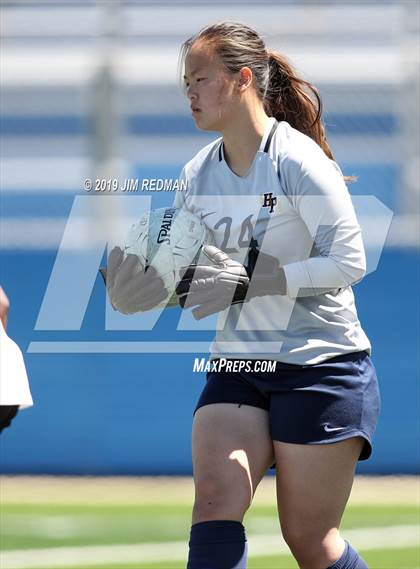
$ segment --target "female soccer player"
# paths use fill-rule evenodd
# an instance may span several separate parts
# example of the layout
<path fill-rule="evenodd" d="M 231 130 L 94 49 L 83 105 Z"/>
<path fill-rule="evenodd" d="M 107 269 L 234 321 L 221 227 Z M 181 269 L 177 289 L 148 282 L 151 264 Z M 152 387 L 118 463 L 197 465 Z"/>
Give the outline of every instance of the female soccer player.
<path fill-rule="evenodd" d="M 278 510 L 282 533 L 301 569 L 360 569 L 368 567 L 355 550 L 339 536 L 340 521 L 351 490 L 356 463 L 369 457 L 379 411 L 379 398 L 376 374 L 370 358 L 370 344 L 358 321 L 351 286 L 365 274 L 365 259 L 360 230 L 342 174 L 331 153 L 321 120 L 321 103 L 314 86 L 299 78 L 283 55 L 267 49 L 256 32 L 244 24 L 225 22 L 206 27 L 183 44 L 181 58 L 186 90 L 197 128 L 221 133 L 221 137 L 201 150 L 183 169 L 188 191 L 177 196 L 175 207 L 185 207 L 200 216 L 213 233 L 215 246 L 204 246 L 207 264 L 188 267 L 177 289 L 182 307 L 192 306 L 196 319 L 218 312 L 217 337 L 211 348 L 215 369 L 209 373 L 193 417 L 193 464 L 196 495 L 193 511 L 188 569 L 245 569 L 247 549 L 243 519 L 266 469 L 276 462 Z M 139 261 L 116 248 L 109 257 L 107 285 L 112 304 L 124 313 L 152 307 L 166 295 L 154 271 L 139 271 Z M 275 372 L 261 372 L 262 359 L 275 361 Z"/>

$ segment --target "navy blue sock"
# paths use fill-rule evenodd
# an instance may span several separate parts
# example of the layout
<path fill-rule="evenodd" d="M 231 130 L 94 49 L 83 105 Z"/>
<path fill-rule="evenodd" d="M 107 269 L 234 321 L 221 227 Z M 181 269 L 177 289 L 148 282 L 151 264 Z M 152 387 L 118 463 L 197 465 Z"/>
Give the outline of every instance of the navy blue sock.
<path fill-rule="evenodd" d="M 331 566 L 327 569 L 369 569 L 365 562 L 351 546 L 346 540 L 345 549 L 342 556 Z"/>
<path fill-rule="evenodd" d="M 187 569 L 246 569 L 246 560 L 247 548 L 244 525 L 237 521 L 221 520 L 200 522 L 192 525 L 189 544 L 190 548 Z"/>

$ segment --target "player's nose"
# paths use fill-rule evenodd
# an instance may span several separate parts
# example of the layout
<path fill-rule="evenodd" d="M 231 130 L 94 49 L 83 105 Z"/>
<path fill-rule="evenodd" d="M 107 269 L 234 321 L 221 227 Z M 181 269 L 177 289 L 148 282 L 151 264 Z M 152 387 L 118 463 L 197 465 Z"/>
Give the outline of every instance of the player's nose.
<path fill-rule="evenodd" d="M 197 94 L 192 86 L 189 86 L 187 89 L 186 93 L 188 98 L 190 102 L 196 102 L 197 100 Z"/>

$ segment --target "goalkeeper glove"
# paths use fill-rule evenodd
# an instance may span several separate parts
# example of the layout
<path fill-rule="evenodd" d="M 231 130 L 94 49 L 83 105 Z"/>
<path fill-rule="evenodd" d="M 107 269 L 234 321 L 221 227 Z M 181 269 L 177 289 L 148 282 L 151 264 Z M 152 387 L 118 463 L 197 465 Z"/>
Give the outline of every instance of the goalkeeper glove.
<path fill-rule="evenodd" d="M 283 269 L 279 265 L 278 260 L 274 257 L 261 252 L 256 246 L 256 241 L 252 238 L 247 267 L 232 259 L 225 253 L 216 247 L 207 245 L 203 247 L 202 252 L 210 261 L 210 265 L 191 265 L 180 270 L 180 281 L 176 289 L 181 307 L 186 308 L 197 306 L 192 310 L 194 318 L 199 320 L 211 314 L 216 313 L 233 304 L 246 302 L 255 297 L 269 295 L 286 295 L 286 281 Z"/>
<path fill-rule="evenodd" d="M 124 314 L 132 314 L 137 312 L 150 310 L 164 300 L 167 296 L 168 292 L 164 285 L 163 281 L 157 274 L 156 270 L 151 266 L 144 267 L 137 256 L 133 254 L 128 254 L 124 259 L 124 253 L 119 247 L 115 247 L 109 254 L 107 268 L 101 267 L 99 270 L 105 282 L 110 302 L 113 308 Z"/>

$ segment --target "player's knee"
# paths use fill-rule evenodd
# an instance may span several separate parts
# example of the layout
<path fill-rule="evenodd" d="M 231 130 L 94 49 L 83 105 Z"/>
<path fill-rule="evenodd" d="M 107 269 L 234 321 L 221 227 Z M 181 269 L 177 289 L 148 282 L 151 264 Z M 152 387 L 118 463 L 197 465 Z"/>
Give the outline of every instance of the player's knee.
<path fill-rule="evenodd" d="M 210 475 L 195 481 L 195 497 L 193 515 L 194 519 L 213 519 L 218 516 L 224 519 L 226 515 L 228 519 L 235 519 L 242 517 L 245 513 L 249 506 L 251 501 L 251 494 L 244 489 L 238 488 L 214 476 Z"/>
<path fill-rule="evenodd" d="M 325 567 L 329 566 L 333 560 L 338 559 L 340 555 L 340 542 L 337 541 L 339 531 L 335 530 L 326 533 L 320 532 L 317 528 L 313 529 L 307 529 L 303 527 L 289 526 L 282 527 L 283 532 L 283 536 L 293 555 L 302 568 Z"/>

